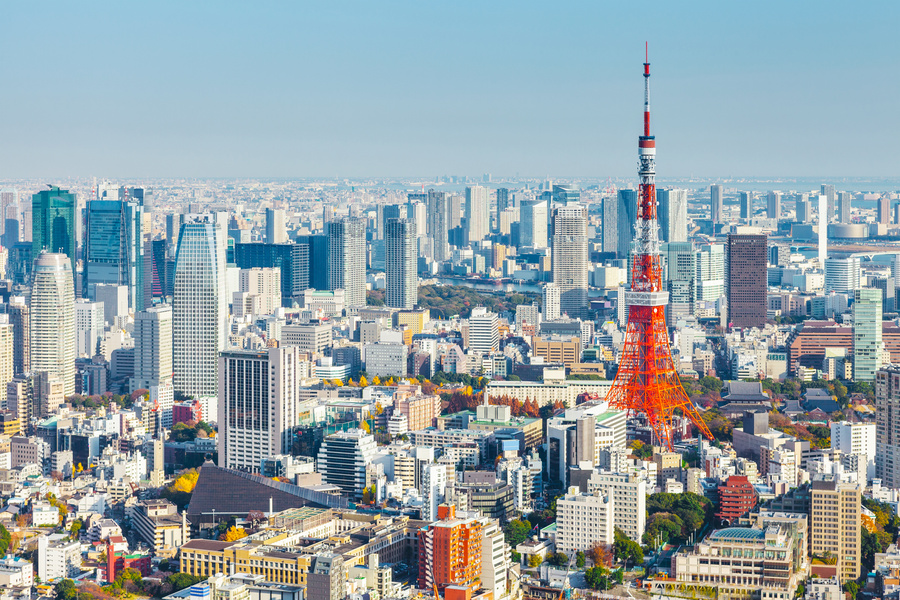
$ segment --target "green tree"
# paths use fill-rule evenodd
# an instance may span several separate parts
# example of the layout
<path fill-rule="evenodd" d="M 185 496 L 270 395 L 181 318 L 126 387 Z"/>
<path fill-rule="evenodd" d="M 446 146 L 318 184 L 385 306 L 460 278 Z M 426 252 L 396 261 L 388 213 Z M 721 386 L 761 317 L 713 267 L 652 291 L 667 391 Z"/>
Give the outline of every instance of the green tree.
<path fill-rule="evenodd" d="M 595 566 L 585 571 L 585 579 L 587 584 L 594 590 L 605 590 L 610 587 L 608 573 L 607 569 L 601 566 Z"/>
<path fill-rule="evenodd" d="M 6 554 L 12 542 L 12 537 L 9 531 L 0 523 L 0 557 Z"/>
<path fill-rule="evenodd" d="M 616 528 L 614 536 L 615 537 L 614 546 L 615 560 L 622 561 L 636 565 L 643 563 L 643 552 L 640 544 L 632 540 L 620 530 Z"/>
<path fill-rule="evenodd" d="M 200 582 L 206 578 L 189 575 L 186 573 L 176 573 L 167 577 L 166 580 L 172 587 L 173 592 L 178 591 Z"/>
<path fill-rule="evenodd" d="M 843 586 L 843 591 L 850 593 L 851 600 L 855 600 L 856 597 L 859 590 L 859 584 L 854 581 L 847 581 Z"/>
<path fill-rule="evenodd" d="M 532 568 L 536 568 L 540 566 L 543 562 L 541 556 L 537 554 L 533 554 L 529 556 L 528 565 Z"/>
<path fill-rule="evenodd" d="M 586 558 L 584 552 L 579 550 L 576 554 L 576 567 L 580 569 L 585 567 Z"/>
<path fill-rule="evenodd" d="M 54 592 L 56 600 L 76 600 L 78 593 L 74 581 L 70 579 L 63 579 L 55 584 L 54 588 Z"/>
<path fill-rule="evenodd" d="M 517 519 L 509 522 L 504 528 L 504 534 L 506 542 L 510 547 L 514 548 L 528 539 L 528 536 L 532 529 L 532 526 L 530 522 Z"/>

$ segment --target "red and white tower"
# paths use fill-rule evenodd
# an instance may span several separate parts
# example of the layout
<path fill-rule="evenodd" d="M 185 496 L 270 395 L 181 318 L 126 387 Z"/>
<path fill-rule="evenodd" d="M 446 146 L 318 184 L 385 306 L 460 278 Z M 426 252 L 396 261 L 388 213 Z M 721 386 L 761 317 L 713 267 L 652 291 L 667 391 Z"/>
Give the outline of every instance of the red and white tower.
<path fill-rule="evenodd" d="M 639 174 L 640 178 L 630 290 L 624 294 L 629 313 L 624 346 L 616 378 L 606 398 L 611 408 L 625 410 L 630 414 L 645 413 L 654 434 L 654 444 L 672 449 L 672 418 L 677 412 L 690 419 L 703 435 L 712 440 L 709 429 L 686 394 L 677 375 L 672 358 L 665 318 L 665 307 L 668 302 L 668 293 L 663 287 L 655 185 L 655 138 L 650 133 L 649 85 L 650 66 L 648 54 L 644 67 L 645 87 L 643 133 L 639 138 Z"/>

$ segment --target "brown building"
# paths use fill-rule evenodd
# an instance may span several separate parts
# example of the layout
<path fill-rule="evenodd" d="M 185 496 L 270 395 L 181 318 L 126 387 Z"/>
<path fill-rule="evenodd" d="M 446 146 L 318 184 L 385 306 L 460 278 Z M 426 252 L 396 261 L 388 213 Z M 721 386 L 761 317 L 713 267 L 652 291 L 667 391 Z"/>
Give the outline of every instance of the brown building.
<path fill-rule="evenodd" d="M 811 495 L 810 529 L 811 555 L 820 558 L 827 554 L 837 558 L 837 574 L 841 582 L 857 579 L 861 572 L 861 487 L 855 483 L 840 483 L 833 480 L 816 480 L 812 482 Z"/>
<path fill-rule="evenodd" d="M 767 313 L 767 234 L 729 234 L 726 249 L 726 259 L 728 267 L 726 290 L 728 305 L 728 319 L 732 327 L 740 328 L 747 327 L 760 327 L 765 324 Z"/>
<path fill-rule="evenodd" d="M 545 363 L 563 363 L 566 367 L 570 368 L 579 363 L 581 359 L 581 339 L 578 337 L 565 337 L 554 336 L 550 337 L 535 337 L 533 341 L 533 348 L 532 352 L 534 356 L 543 357 Z"/>
<path fill-rule="evenodd" d="M 746 517 L 757 504 L 757 496 L 753 486 L 746 476 L 729 476 L 726 485 L 718 486 L 719 504 L 719 510 L 715 515 L 724 526 L 732 526 L 737 524 L 741 518 Z"/>
<path fill-rule="evenodd" d="M 786 341 L 788 369 L 789 374 L 796 375 L 799 366 L 821 369 L 824 361 L 826 348 L 844 348 L 850 356 L 853 350 L 853 328 L 849 326 L 842 326 L 831 320 L 819 321 L 808 320 L 799 325 L 788 337 Z M 892 362 L 900 362 L 900 327 L 892 321 L 885 321 L 882 325 L 882 339 L 886 349 L 890 352 Z"/>

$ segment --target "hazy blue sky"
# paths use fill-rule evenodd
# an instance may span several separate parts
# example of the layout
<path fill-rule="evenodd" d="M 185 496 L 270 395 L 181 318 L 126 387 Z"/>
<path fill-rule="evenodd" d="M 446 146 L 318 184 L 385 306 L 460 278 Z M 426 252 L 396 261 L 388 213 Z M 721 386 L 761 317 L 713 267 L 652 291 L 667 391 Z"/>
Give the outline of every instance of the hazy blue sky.
<path fill-rule="evenodd" d="M 43 176 L 193 177 L 342 176 L 467 174 L 578 176 L 632 175 L 641 120 L 643 44 L 649 39 L 651 52 L 653 127 L 659 146 L 658 173 L 671 176 L 790 175 L 900 176 L 900 37 L 900 2 L 727 1 L 705 2 L 460 2 L 222 2 L 67 2 L 2 2 L 0 11 L 0 178 Z"/>

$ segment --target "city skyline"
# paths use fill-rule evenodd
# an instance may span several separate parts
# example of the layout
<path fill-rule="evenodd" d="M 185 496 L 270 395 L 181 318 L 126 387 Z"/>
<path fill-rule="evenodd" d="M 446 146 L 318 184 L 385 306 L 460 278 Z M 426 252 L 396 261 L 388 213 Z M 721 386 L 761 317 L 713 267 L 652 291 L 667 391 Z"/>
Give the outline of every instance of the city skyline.
<path fill-rule="evenodd" d="M 0 155 L 1 178 L 95 174 L 119 178 L 170 177 L 363 177 L 384 174 L 498 173 L 556 177 L 629 176 L 632 171 L 631 132 L 640 119 L 630 72 L 634 55 L 646 39 L 656 68 L 655 126 L 672 160 L 660 177 L 767 176 L 852 177 L 896 174 L 889 143 L 900 131 L 900 121 L 884 104 L 900 84 L 884 74 L 896 70 L 898 56 L 889 36 L 895 4 L 805 6 L 776 4 L 749 7 L 601 6 L 580 2 L 548 10 L 537 4 L 437 7 L 400 4 L 346 7 L 253 6 L 161 3 L 152 12 L 106 3 L 71 6 L 60 4 L 39 14 L 26 5 L 6 7 L 0 48 L 11 60 L 0 71 L 10 89 L 23 91 L 5 96 L 4 129 L 10 141 Z M 113 52 L 105 36 L 80 32 L 126 31 L 144 43 L 118 44 Z M 39 29 L 43 43 L 31 43 Z M 75 31 L 79 43 L 67 43 Z"/>

